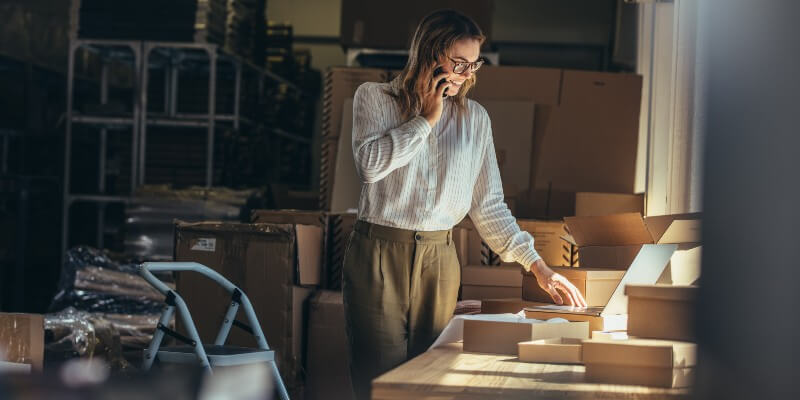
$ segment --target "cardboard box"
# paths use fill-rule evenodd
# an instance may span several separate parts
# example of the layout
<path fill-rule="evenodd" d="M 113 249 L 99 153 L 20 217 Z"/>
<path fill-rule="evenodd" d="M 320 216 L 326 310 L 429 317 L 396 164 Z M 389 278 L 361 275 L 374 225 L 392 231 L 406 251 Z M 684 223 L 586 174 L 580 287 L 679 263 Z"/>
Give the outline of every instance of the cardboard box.
<path fill-rule="evenodd" d="M 548 119 L 547 124 L 537 134 L 538 153 L 536 157 L 534 189 L 541 192 L 533 197 L 535 215 L 543 215 L 547 206 L 561 203 L 560 199 L 548 196 L 561 193 L 562 197 L 574 196 L 574 192 L 631 193 L 635 191 L 636 160 L 639 130 L 639 114 L 641 99 L 642 79 L 640 75 L 570 70 L 564 70 L 561 85 L 559 106 L 551 108 L 545 115 L 537 109 L 537 119 Z M 567 215 L 558 215 L 552 211 L 546 217 L 562 217 Z"/>
<path fill-rule="evenodd" d="M 582 364 L 582 345 L 583 339 L 567 338 L 552 338 L 521 342 L 518 345 L 518 354 L 519 360 L 524 362 L 547 363 L 574 364 Z"/>
<path fill-rule="evenodd" d="M 619 269 L 604 268 L 570 267 L 551 267 L 553 271 L 562 275 L 572 283 L 579 291 L 583 295 L 588 307 L 605 306 L 611 297 L 626 271 Z M 533 301 L 549 303 L 553 302 L 551 296 L 539 286 L 534 275 L 531 272 L 523 275 L 523 299 Z"/>
<path fill-rule="evenodd" d="M 537 306 L 535 307 L 529 307 L 525 308 L 525 318 L 545 320 L 558 317 L 566 319 L 572 322 L 588 322 L 590 331 L 614 331 L 627 329 L 627 320 L 628 316 L 624 314 L 615 315 L 615 314 L 604 316 L 601 309 L 587 311 L 583 313 L 575 312 L 561 312 L 554 310 L 543 310 Z"/>
<path fill-rule="evenodd" d="M 685 342 L 639 339 L 630 339 L 628 340 L 589 340 L 583 342 L 583 358 L 586 369 L 585 377 L 587 381 L 604 383 L 625 384 L 666 387 L 686 387 L 691 386 L 693 379 L 694 367 L 696 363 L 696 344 Z"/>
<path fill-rule="evenodd" d="M 302 368 L 305 321 L 304 304 L 313 289 L 294 285 L 298 272 L 299 251 L 297 229 L 302 225 L 218 223 L 211 222 L 189 223 L 177 222 L 176 227 L 175 261 L 194 261 L 211 268 L 242 289 L 250 299 L 270 347 L 276 350 L 276 361 L 287 387 L 294 388 L 302 386 L 303 379 Z M 211 343 L 215 338 L 230 301 L 230 295 L 221 287 L 210 280 L 198 274 L 186 272 L 177 274 L 176 288 L 195 317 L 194 321 L 202 340 Z M 254 347 L 256 343 L 252 335 L 234 327 L 230 333 L 227 344 L 249 347 Z M 245 321 L 241 310 L 238 319 Z M 178 329 L 186 333 L 180 323 Z"/>
<path fill-rule="evenodd" d="M 638 194 L 607 193 L 587 192 L 579 192 L 575 194 L 575 216 L 599 216 L 633 212 L 644 214 L 644 194 Z"/>
<path fill-rule="evenodd" d="M 612 266 L 627 267 L 634 252 L 639 253 L 642 244 L 681 244 L 698 243 L 700 239 L 700 214 L 690 214 L 650 217 L 643 218 L 636 212 L 603 216 L 577 217 L 566 217 L 565 221 L 567 228 L 579 249 L 579 259 L 582 267 L 605 267 Z M 618 261 L 622 264 L 608 264 L 613 261 Z"/>
<path fill-rule="evenodd" d="M 251 222 L 256 223 L 285 224 L 295 225 L 299 247 L 297 252 L 300 271 L 305 269 L 301 266 L 306 266 L 305 272 L 300 274 L 300 281 L 295 282 L 302 285 L 318 285 L 327 286 L 325 256 L 327 252 L 327 242 L 326 238 L 327 228 L 327 215 L 321 211 L 279 210 L 254 210 L 251 214 Z M 319 263 L 319 272 L 315 272 L 311 266 Z M 316 243 L 320 246 L 318 251 L 309 247 Z M 319 229 L 311 229 L 307 227 L 315 227 Z"/>
<path fill-rule="evenodd" d="M 407 1 L 402 3 L 385 3 L 362 0 L 343 0 L 340 27 L 340 37 L 342 45 L 347 48 L 407 49 L 418 25 L 424 16 L 438 9 L 455 9 L 474 19 L 487 38 L 491 38 L 492 26 L 492 19 L 494 8 L 493 1 L 479 0 L 463 0 L 457 1 L 449 0 Z M 489 40 L 485 42 L 488 48 Z"/>
<path fill-rule="evenodd" d="M 534 248 L 549 266 L 572 266 L 572 249 L 569 243 L 562 239 L 566 232 L 566 225 L 561 221 L 548 221 L 517 219 L 520 229 L 529 233 L 534 237 Z M 470 264 L 520 266 L 515 262 L 503 262 L 498 254 L 492 251 L 485 242 L 483 242 L 468 217 L 457 226 L 467 230 L 467 253 Z"/>
<path fill-rule="evenodd" d="M 308 399 L 312 400 L 317 399 L 350 399 L 354 397 L 350 380 L 350 372 L 344 312 L 341 292 L 335 291 L 318 291 L 309 300 L 307 356 L 306 355 L 307 389 L 306 394 Z"/>
<path fill-rule="evenodd" d="M 657 283 L 661 284 L 682 285 L 697 285 L 701 274 L 702 246 L 698 243 L 689 243 L 685 244 L 680 244 L 667 267 Z"/>
<path fill-rule="evenodd" d="M 589 334 L 589 327 L 587 323 L 583 322 L 549 323 L 522 319 L 514 322 L 477 320 L 464 319 L 463 346 L 464 351 L 499 354 L 518 355 L 518 343 L 526 341 L 551 338 L 565 338 L 587 339 Z"/>
<path fill-rule="evenodd" d="M 461 300 L 481 300 L 484 298 L 496 298 L 519 297 L 521 294 L 521 286 L 522 282 L 521 267 L 517 266 L 479 266 L 463 266 L 461 272 L 461 280 L 462 284 L 461 295 Z"/>
<path fill-rule="evenodd" d="M 546 303 L 527 301 L 518 297 L 506 298 L 481 299 L 481 314 L 496 314 L 509 313 L 516 314 L 528 307 L 543 305 L 548 304 Z"/>
<path fill-rule="evenodd" d="M 626 331 L 592 331 L 591 338 L 599 340 L 627 340 L 629 337 Z"/>
<path fill-rule="evenodd" d="M 663 272 L 670 258 L 678 246 L 674 244 L 648 244 L 643 246 L 633 263 L 624 273 L 621 279 L 604 307 L 595 307 L 579 308 L 561 305 L 550 305 L 525 308 L 526 318 L 546 319 L 556 317 L 564 318 L 570 321 L 588 321 L 592 331 L 627 330 L 627 315 L 628 309 L 627 297 L 624 291 L 625 286 L 629 284 L 654 284 Z"/>
<path fill-rule="evenodd" d="M 531 150 L 533 141 L 535 116 L 534 112 L 536 104 L 529 101 L 491 100 L 487 98 L 479 103 L 486 109 L 491 121 L 491 127 L 497 162 L 505 195 L 512 197 L 529 190 L 530 186 L 530 168 L 532 161 L 532 155 Z"/>
<path fill-rule="evenodd" d="M 356 213 L 333 213 L 321 211 L 275 210 L 253 210 L 250 222 L 260 223 L 297 224 L 319 226 L 323 229 L 322 272 L 323 278 L 321 284 L 322 288 L 333 289 L 341 289 L 341 270 L 345 250 L 357 218 Z"/>
<path fill-rule="evenodd" d="M 694 286 L 643 285 L 627 285 L 624 291 L 628 297 L 628 331 L 632 337 L 655 338 L 684 341 L 695 341 L 694 320 L 698 288 Z"/>
<path fill-rule="evenodd" d="M 41 372 L 43 368 L 44 350 L 44 315 L 34 314 L 10 313 L 0 313 L 0 360 L 16 364 L 26 364 L 31 366 L 34 371 Z M 20 367 L 8 364 L 7 369 L 20 370 Z"/>

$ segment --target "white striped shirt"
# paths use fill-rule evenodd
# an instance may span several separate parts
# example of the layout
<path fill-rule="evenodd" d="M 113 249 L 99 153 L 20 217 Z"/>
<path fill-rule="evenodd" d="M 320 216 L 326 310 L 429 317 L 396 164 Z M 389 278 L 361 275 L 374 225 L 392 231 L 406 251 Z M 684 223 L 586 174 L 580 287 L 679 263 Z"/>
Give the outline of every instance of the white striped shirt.
<path fill-rule="evenodd" d="M 370 223 L 416 231 L 449 230 L 469 214 L 482 239 L 506 262 L 517 261 L 527 269 L 540 257 L 534 248 L 534 238 L 528 233 L 520 229 L 505 202 L 492 136 L 490 119 L 485 109 L 473 100 L 468 100 L 468 111 L 460 116 L 456 105 L 449 98 L 445 99 L 441 120 L 432 128 L 424 117 L 417 116 L 409 120 L 403 120 L 399 106 L 385 90 L 393 88 L 392 83 L 363 83 L 356 91 L 353 106 L 353 121 L 352 144 L 356 170 L 363 183 L 359 203 L 358 218 Z"/>

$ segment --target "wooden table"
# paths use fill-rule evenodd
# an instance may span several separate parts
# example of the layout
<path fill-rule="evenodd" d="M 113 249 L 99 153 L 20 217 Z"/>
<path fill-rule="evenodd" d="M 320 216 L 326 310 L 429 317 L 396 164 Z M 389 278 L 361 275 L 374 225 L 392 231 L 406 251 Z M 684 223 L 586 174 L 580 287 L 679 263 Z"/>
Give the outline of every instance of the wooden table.
<path fill-rule="evenodd" d="M 520 362 L 516 356 L 462 352 L 462 343 L 452 343 L 426 352 L 374 380 L 372 384 L 372 400 L 427 399 L 529 399 L 533 398 L 584 399 L 644 399 L 689 398 L 689 389 L 669 389 L 627 385 L 584 383 L 584 365 L 541 364 Z"/>

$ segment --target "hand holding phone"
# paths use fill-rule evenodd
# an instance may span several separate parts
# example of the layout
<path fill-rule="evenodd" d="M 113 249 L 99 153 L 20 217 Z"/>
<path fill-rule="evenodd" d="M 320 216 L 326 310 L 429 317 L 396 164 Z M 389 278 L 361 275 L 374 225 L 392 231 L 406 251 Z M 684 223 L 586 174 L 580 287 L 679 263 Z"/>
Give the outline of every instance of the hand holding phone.
<path fill-rule="evenodd" d="M 440 66 L 435 69 L 433 75 L 434 77 L 439 75 L 443 73 L 444 72 L 442 67 Z M 447 82 L 447 78 L 443 78 L 438 81 L 436 86 L 437 90 L 439 87 Z M 447 89 L 445 89 L 445 91 L 442 96 L 443 97 L 447 97 Z"/>

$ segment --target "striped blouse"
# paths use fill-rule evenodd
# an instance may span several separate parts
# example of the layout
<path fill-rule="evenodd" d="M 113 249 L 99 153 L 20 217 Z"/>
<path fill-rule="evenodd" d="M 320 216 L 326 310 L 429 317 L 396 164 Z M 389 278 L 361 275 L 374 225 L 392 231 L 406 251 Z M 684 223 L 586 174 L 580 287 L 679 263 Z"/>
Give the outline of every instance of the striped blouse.
<path fill-rule="evenodd" d="M 367 82 L 358 87 L 354 96 L 352 144 L 356 170 L 363 183 L 360 195 L 358 218 L 370 223 L 416 231 L 449 230 L 469 214 L 480 236 L 506 262 L 516 261 L 526 269 L 540 257 L 534 248 L 534 239 L 529 233 L 521 230 L 505 202 L 492 136 L 490 119 L 484 107 L 469 99 L 467 112 L 459 115 L 457 106 L 449 98 L 445 99 L 441 118 L 433 128 L 423 116 L 417 116 L 409 120 L 403 120 L 399 106 L 386 90 L 395 90 L 392 83 L 377 83 Z"/>

